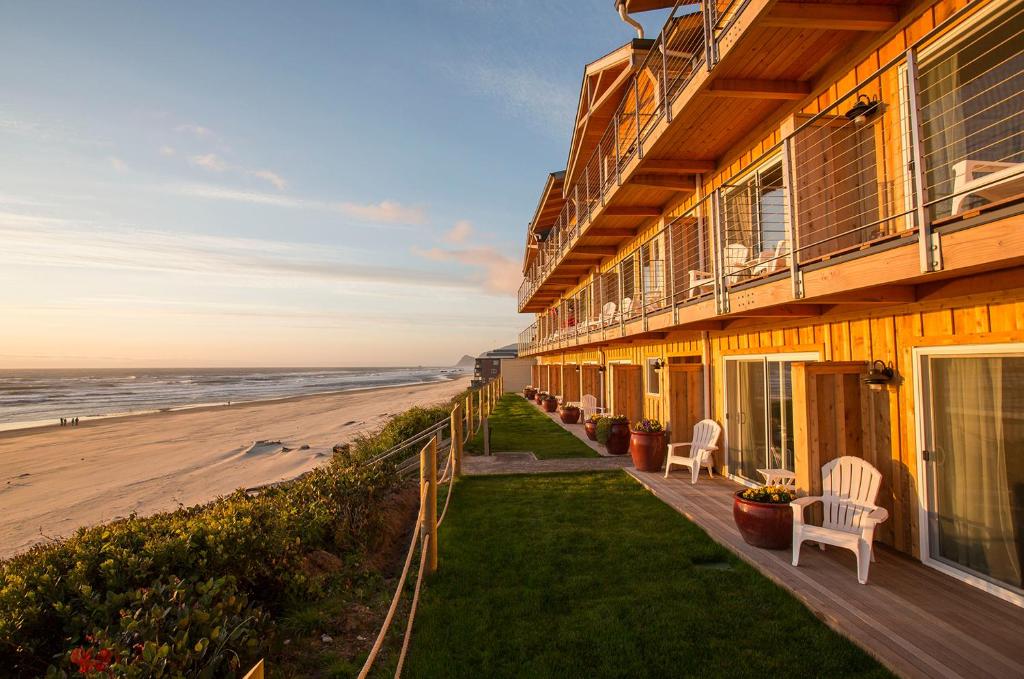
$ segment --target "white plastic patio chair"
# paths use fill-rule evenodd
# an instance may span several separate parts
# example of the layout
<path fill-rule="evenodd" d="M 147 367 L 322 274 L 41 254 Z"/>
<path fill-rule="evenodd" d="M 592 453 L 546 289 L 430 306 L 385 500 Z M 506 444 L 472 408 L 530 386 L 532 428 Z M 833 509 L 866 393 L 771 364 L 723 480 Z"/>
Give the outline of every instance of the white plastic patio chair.
<path fill-rule="evenodd" d="M 739 243 L 731 243 L 725 246 L 723 257 L 723 266 L 726 277 L 726 284 L 731 285 L 739 280 L 738 272 L 746 268 L 749 257 L 749 248 Z M 701 287 L 713 284 L 715 275 L 710 271 L 696 270 L 689 270 L 689 296 L 693 297 L 698 295 Z"/>
<path fill-rule="evenodd" d="M 777 244 L 774 254 L 759 262 L 751 271 L 751 276 L 754 277 L 764 274 L 769 274 L 784 268 L 786 263 L 785 258 L 789 249 L 789 243 L 788 239 L 781 239 Z"/>
<path fill-rule="evenodd" d="M 609 301 L 603 305 L 602 312 L 601 325 L 609 325 L 615 318 L 617 307 L 616 303 L 613 301 Z"/>
<path fill-rule="evenodd" d="M 669 477 L 670 468 L 674 464 L 687 467 L 691 470 L 691 483 L 696 484 L 701 467 L 708 469 L 709 477 L 713 477 L 713 469 L 714 461 L 713 452 L 718 449 L 716 444 L 721 433 L 721 426 L 713 420 L 707 418 L 697 423 L 694 428 L 692 442 L 669 444 L 666 460 L 665 478 Z M 690 447 L 690 455 L 683 455 L 675 452 L 686 447 Z"/>
<path fill-rule="evenodd" d="M 595 414 L 604 413 L 606 409 L 597 405 L 597 400 L 595 396 L 590 394 L 585 394 L 582 398 L 581 403 L 582 417 L 584 421 L 588 420 L 590 416 Z"/>
<path fill-rule="evenodd" d="M 990 201 L 996 201 L 1012 197 L 1024 192 L 1024 164 L 1020 163 L 989 161 L 965 159 L 953 165 L 954 177 L 952 214 L 956 215 L 964 211 L 967 200 L 972 196 L 979 196 Z"/>
<path fill-rule="evenodd" d="M 881 473 L 864 459 L 844 455 L 827 463 L 822 468 L 822 496 L 798 498 L 790 503 L 793 510 L 792 566 L 798 566 L 800 548 L 803 541 L 810 540 L 818 543 L 821 550 L 827 544 L 851 550 L 856 554 L 858 582 L 866 585 L 870 563 L 873 559 L 873 536 L 875 527 L 890 516 L 887 510 L 875 504 L 881 481 Z M 823 504 L 823 526 L 805 524 L 804 509 L 818 502 Z"/>

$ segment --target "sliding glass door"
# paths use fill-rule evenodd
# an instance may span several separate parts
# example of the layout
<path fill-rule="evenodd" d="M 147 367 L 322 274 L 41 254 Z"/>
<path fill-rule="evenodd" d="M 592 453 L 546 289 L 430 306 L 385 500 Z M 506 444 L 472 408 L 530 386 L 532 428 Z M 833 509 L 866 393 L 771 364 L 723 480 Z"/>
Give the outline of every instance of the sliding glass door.
<path fill-rule="evenodd" d="M 923 404 L 921 462 L 927 480 L 927 554 L 931 560 L 1017 595 L 1024 595 L 1021 566 L 1024 561 L 1024 349 L 1004 352 L 975 349 L 920 350 L 920 394 Z"/>
<path fill-rule="evenodd" d="M 725 362 L 726 396 L 726 452 L 725 459 L 730 475 L 754 483 L 763 483 L 763 478 L 757 470 L 768 468 L 794 470 L 793 436 L 792 362 L 817 360 L 817 354 L 787 355 L 727 358 Z"/>

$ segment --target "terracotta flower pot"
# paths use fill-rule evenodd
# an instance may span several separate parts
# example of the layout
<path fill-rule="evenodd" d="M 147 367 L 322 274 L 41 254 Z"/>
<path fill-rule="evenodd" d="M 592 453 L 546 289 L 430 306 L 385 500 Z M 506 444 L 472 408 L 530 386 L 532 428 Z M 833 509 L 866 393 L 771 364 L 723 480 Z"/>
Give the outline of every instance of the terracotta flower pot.
<path fill-rule="evenodd" d="M 645 432 L 631 431 L 630 436 L 629 451 L 635 467 L 638 471 L 653 472 L 660 471 L 664 463 L 665 457 L 664 432 L 649 433 Z"/>
<path fill-rule="evenodd" d="M 537 389 L 528 388 L 524 388 L 524 397 L 528 400 L 534 400 L 537 393 Z"/>
<path fill-rule="evenodd" d="M 557 399 L 553 397 L 549 397 L 542 402 L 542 406 L 546 412 L 552 413 L 556 412 L 558 407 L 558 403 Z"/>
<path fill-rule="evenodd" d="M 597 441 L 596 430 L 596 422 L 589 420 L 584 423 L 585 432 L 589 440 L 593 441 Z"/>
<path fill-rule="evenodd" d="M 574 424 L 578 423 L 581 413 L 580 408 L 570 407 L 563 407 L 558 410 L 561 421 L 566 424 Z"/>
<path fill-rule="evenodd" d="M 542 404 L 543 399 L 540 393 L 538 393 L 540 392 L 536 393 L 534 397 L 534 401 L 539 405 L 543 405 Z"/>
<path fill-rule="evenodd" d="M 610 430 L 607 442 L 605 445 L 608 453 L 614 455 L 624 455 L 629 452 L 630 444 L 630 430 L 628 422 L 622 423 L 614 423 L 610 425 Z"/>
<path fill-rule="evenodd" d="M 757 547 L 769 549 L 788 549 L 792 542 L 792 524 L 793 520 L 792 509 L 788 503 L 781 504 L 754 502 L 741 497 L 742 490 L 736 493 L 734 497 L 733 512 L 734 520 L 744 540 L 749 544 Z"/>

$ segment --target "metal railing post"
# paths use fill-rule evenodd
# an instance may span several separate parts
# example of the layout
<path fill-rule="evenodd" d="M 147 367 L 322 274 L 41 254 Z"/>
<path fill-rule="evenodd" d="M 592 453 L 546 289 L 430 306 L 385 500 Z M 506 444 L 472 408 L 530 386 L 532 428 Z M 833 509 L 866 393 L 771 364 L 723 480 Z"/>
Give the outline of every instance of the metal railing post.
<path fill-rule="evenodd" d="M 617 110 L 614 117 L 614 139 L 613 141 L 615 149 L 615 170 L 617 186 L 621 186 L 620 157 L 619 143 L 620 121 L 619 113 Z"/>
<path fill-rule="evenodd" d="M 804 297 L 803 275 L 798 262 L 799 243 L 798 242 L 797 197 L 795 175 L 794 171 L 795 159 L 791 137 L 786 137 L 783 141 L 783 166 L 787 195 L 787 206 L 788 218 L 785 223 L 790 244 L 789 252 L 792 292 L 793 298 L 798 299 Z M 772 265 L 773 269 L 779 264 L 775 261 Z"/>
<path fill-rule="evenodd" d="M 938 234 L 932 231 L 930 218 L 928 212 L 926 182 L 926 171 L 923 154 L 922 135 L 922 126 L 920 118 L 920 101 L 918 64 L 915 49 L 912 47 L 906 51 L 907 77 L 911 140 L 911 157 L 913 165 L 913 177 L 914 181 L 920 267 L 922 272 L 929 272 L 943 269 L 941 246 L 941 240 Z"/>
<path fill-rule="evenodd" d="M 716 189 L 712 195 L 712 212 L 711 216 L 712 224 L 712 244 L 713 270 L 715 283 L 714 287 L 717 309 L 719 314 L 728 313 L 728 294 L 723 273 L 723 240 L 721 212 L 720 206 L 721 200 L 721 189 Z"/>
<path fill-rule="evenodd" d="M 668 50 L 665 33 L 665 25 L 663 25 L 661 32 L 661 47 L 663 66 L 662 80 L 663 84 L 662 98 L 662 102 L 665 109 L 666 121 L 671 124 L 672 120 L 671 103 L 669 96 L 667 58 L 667 52 Z"/>
<path fill-rule="evenodd" d="M 623 331 L 624 323 L 624 313 L 622 308 L 624 297 L 622 263 L 621 261 L 617 264 L 618 284 L 618 311 L 620 330 L 620 335 Z"/>
<path fill-rule="evenodd" d="M 672 232 L 672 222 L 665 227 L 665 287 L 666 299 L 670 306 L 673 326 L 677 321 L 677 312 L 675 296 L 674 271 L 674 254 Z"/>
<path fill-rule="evenodd" d="M 634 76 L 633 80 L 634 98 L 634 108 L 636 127 L 636 149 L 638 161 L 643 158 L 643 154 L 641 144 L 640 115 L 640 103 L 639 96 L 638 79 Z"/>
<path fill-rule="evenodd" d="M 589 189 L 590 185 L 589 170 L 589 162 L 585 169 L 585 177 L 584 177 L 586 188 L 585 192 L 586 202 L 586 206 L 587 220 L 589 225 L 591 218 L 591 213 L 590 206 L 591 202 L 589 198 Z M 579 224 L 579 217 L 578 222 Z"/>

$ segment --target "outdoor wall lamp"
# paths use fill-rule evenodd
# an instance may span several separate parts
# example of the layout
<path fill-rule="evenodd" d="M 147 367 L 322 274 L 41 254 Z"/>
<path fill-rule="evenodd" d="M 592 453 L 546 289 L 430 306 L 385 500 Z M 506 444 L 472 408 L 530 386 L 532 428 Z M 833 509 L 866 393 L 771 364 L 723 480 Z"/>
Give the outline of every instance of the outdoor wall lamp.
<path fill-rule="evenodd" d="M 660 358 L 657 358 L 652 365 L 654 370 L 660 370 L 667 365 L 664 359 Z"/>
<path fill-rule="evenodd" d="M 845 113 L 845 117 L 854 122 L 855 125 L 861 125 L 865 123 L 869 117 L 875 114 L 881 105 L 879 100 L 870 98 L 865 93 L 858 96 L 854 105 Z"/>
<path fill-rule="evenodd" d="M 895 374 L 891 362 L 888 366 L 882 360 L 875 360 L 872 365 L 871 369 L 863 379 L 864 383 L 874 390 L 880 390 L 894 379 Z"/>
<path fill-rule="evenodd" d="M 606 371 L 606 366 L 602 365 L 598 368 L 598 372 L 601 373 L 607 372 Z"/>

